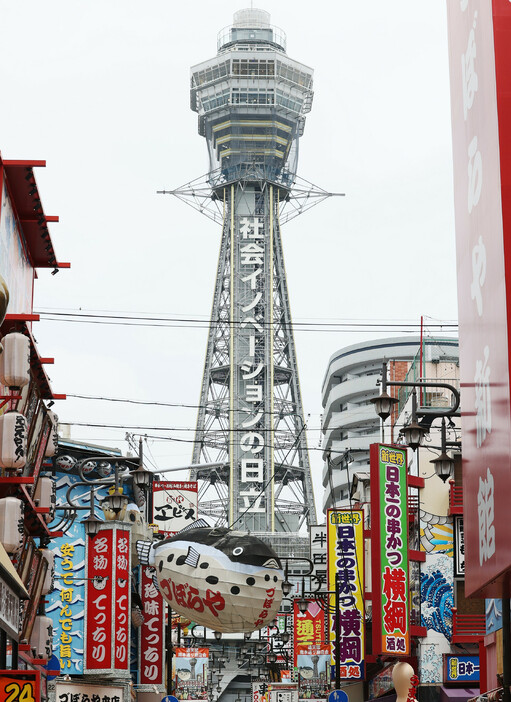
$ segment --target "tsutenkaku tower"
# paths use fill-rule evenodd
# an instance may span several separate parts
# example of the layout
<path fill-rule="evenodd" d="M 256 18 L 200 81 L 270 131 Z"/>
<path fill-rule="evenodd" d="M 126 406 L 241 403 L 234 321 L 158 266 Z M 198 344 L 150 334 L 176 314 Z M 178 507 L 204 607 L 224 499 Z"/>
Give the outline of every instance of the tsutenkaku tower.
<path fill-rule="evenodd" d="M 248 8 L 235 13 L 233 25 L 219 32 L 217 57 L 191 68 L 191 108 L 198 113 L 198 132 L 206 138 L 210 157 L 209 196 L 221 210 L 223 229 L 198 416 L 191 478 L 199 481 L 199 510 L 219 523 L 254 532 L 298 532 L 303 523 L 316 523 L 314 500 L 284 264 L 279 217 L 283 203 L 290 200 L 296 178 L 298 144 L 312 101 L 313 70 L 287 57 L 284 32 L 270 25 L 268 12 Z"/>

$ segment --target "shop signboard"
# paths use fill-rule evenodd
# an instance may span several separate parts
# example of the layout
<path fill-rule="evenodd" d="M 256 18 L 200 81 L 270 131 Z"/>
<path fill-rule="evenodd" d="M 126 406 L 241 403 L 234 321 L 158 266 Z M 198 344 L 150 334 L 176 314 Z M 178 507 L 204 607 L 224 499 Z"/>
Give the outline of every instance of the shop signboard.
<path fill-rule="evenodd" d="M 327 529 L 326 525 L 311 525 L 310 530 L 310 551 L 312 563 L 312 570 L 311 579 L 314 591 L 326 590 L 327 578 Z"/>
<path fill-rule="evenodd" d="M 209 652 L 209 648 L 177 647 L 173 659 L 173 675 L 175 682 L 175 696 L 180 700 L 208 700 L 207 683 Z"/>
<path fill-rule="evenodd" d="M 317 601 L 311 598 L 306 598 L 308 603 L 306 612 L 301 613 L 296 598 L 293 603 L 293 625 L 294 647 L 294 666 L 298 667 L 297 656 L 301 654 L 306 655 L 314 655 L 317 648 L 330 648 L 326 646 L 325 637 L 325 615 L 323 610 L 320 606 Z"/>
<path fill-rule="evenodd" d="M 444 654 L 444 683 L 457 683 L 461 685 L 466 685 L 466 683 L 478 683 L 480 679 L 479 655 L 458 655 Z"/>
<path fill-rule="evenodd" d="M 463 436 L 463 482 L 464 512 L 475 517 L 465 521 L 466 560 L 465 591 L 467 596 L 491 597 L 510 596 L 511 544 L 511 521 L 508 517 L 508 488 L 511 477 L 510 348 L 511 282 L 511 144 L 509 137 L 511 126 L 511 104 L 509 100 L 509 67 L 511 59 L 511 3 L 507 0 L 460 0 L 447 3 L 450 68 L 457 262 L 461 399 L 461 409 Z"/>
<path fill-rule="evenodd" d="M 465 553 L 464 530 L 463 516 L 455 516 L 454 519 L 453 529 L 454 551 L 454 577 L 464 577 L 465 571 Z"/>
<path fill-rule="evenodd" d="M 54 590 L 47 595 L 46 614 L 52 619 L 53 633 L 53 651 L 59 661 L 62 674 L 83 675 L 84 604 L 85 600 L 85 529 L 78 519 L 67 529 L 64 536 L 53 539 L 48 547 L 55 555 L 55 576 Z M 68 488 L 80 477 L 58 471 L 55 476 L 57 493 L 57 504 L 67 502 L 66 495 Z M 86 486 L 80 486 L 74 491 L 73 498 L 76 504 L 84 504 L 88 499 L 88 490 Z"/>
<path fill-rule="evenodd" d="M 87 683 L 80 681 L 58 681 L 55 688 L 56 690 L 55 697 L 58 702 L 90 702 L 97 699 L 101 702 L 129 702 L 131 695 L 128 694 L 127 686 L 121 685 L 114 685 L 98 683 Z"/>
<path fill-rule="evenodd" d="M 9 314 L 26 314 L 32 312 L 32 305 L 34 270 L 30 264 L 27 254 L 27 249 L 21 228 L 10 197 L 8 193 L 6 182 L 1 177 L 5 172 L 0 169 L 1 204 L 0 211 L 0 274 L 6 282 L 9 292 Z"/>
<path fill-rule="evenodd" d="M 372 444 L 370 448 L 371 482 L 371 535 L 373 615 L 372 619 L 373 635 L 373 655 L 385 654 L 395 656 L 410 656 L 410 627 L 409 604 L 407 485 L 407 458 L 406 449 L 389 445 Z"/>
<path fill-rule="evenodd" d="M 0 670 L 0 699 L 3 702 L 40 702 L 41 698 L 41 675 L 39 671 L 16 670 Z"/>
<path fill-rule="evenodd" d="M 343 510 L 329 509 L 327 513 L 328 579 L 328 592 L 334 593 L 338 586 L 338 612 L 336 594 L 329 594 L 329 602 L 331 614 L 329 618 L 329 634 L 332 658 L 332 674 L 335 670 L 335 656 L 339 654 L 339 672 L 342 680 L 356 680 L 360 681 L 364 679 L 365 638 L 364 578 L 364 519 L 362 510 Z M 340 638 L 336 641 L 336 617 L 340 618 L 338 622 Z"/>
<path fill-rule="evenodd" d="M 169 536 L 175 534 L 198 519 L 198 483 L 194 481 L 154 481 L 153 486 L 153 523 L 157 524 L 159 532 Z"/>
<path fill-rule="evenodd" d="M 392 676 L 392 672 L 394 667 L 393 662 L 374 676 L 369 682 L 369 700 L 380 697 L 394 688 L 394 684 Z"/>
<path fill-rule="evenodd" d="M 20 598 L 9 586 L 3 579 L 0 573 L 0 628 L 8 634 L 12 638 L 17 640 L 19 635 L 20 609 Z"/>
<path fill-rule="evenodd" d="M 129 675 L 129 658 L 128 653 L 130 617 L 130 551 L 129 526 L 105 523 L 96 535 L 88 539 L 86 561 L 87 566 L 86 577 L 85 661 L 84 673 L 123 674 Z"/>
<path fill-rule="evenodd" d="M 153 580 L 155 569 L 149 566 L 140 566 L 140 583 L 144 620 L 139 630 L 139 686 L 160 686 L 164 686 L 165 658 L 164 634 L 165 620 L 165 606 L 161 592 L 156 586 Z"/>

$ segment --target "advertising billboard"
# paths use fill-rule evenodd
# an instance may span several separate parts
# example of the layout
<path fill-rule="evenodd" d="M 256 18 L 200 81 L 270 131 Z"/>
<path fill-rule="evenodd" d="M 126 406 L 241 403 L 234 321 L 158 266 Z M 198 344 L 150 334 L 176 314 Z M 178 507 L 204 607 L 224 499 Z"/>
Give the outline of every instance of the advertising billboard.
<path fill-rule="evenodd" d="M 139 686 L 163 686 L 165 671 L 165 648 L 164 644 L 165 614 L 165 604 L 161 593 L 154 583 L 153 578 L 155 574 L 155 569 L 149 566 L 141 566 L 141 596 L 143 604 L 143 610 L 144 620 L 139 630 L 139 655 L 140 659 L 139 670 Z"/>
<path fill-rule="evenodd" d="M 9 299 L 8 314 L 28 314 L 32 312 L 32 303 L 34 270 L 30 264 L 26 251 L 26 246 L 20 226 L 4 181 L 2 185 L 0 215 L 0 274 L 6 282 L 9 292 Z"/>
<path fill-rule="evenodd" d="M 372 620 L 373 632 L 373 655 L 388 654 L 394 656 L 410 656 L 410 627 L 409 604 L 407 484 L 407 458 L 406 449 L 382 444 L 372 444 L 370 448 L 371 488 L 371 537 L 373 614 Z"/>
<path fill-rule="evenodd" d="M 179 700 L 208 700 L 207 684 L 209 652 L 209 648 L 177 647 L 172 660 L 173 666 L 173 675 L 175 682 L 175 696 Z"/>
<path fill-rule="evenodd" d="M 198 484 L 194 481 L 154 481 L 153 486 L 153 523 L 158 526 L 158 531 L 168 536 L 175 534 L 198 519 Z"/>
<path fill-rule="evenodd" d="M 459 317 L 461 398 L 463 441 L 463 496 L 465 513 L 478 516 L 465 522 L 466 559 L 465 590 L 467 595 L 499 597 L 502 593 L 506 574 L 511 567 L 511 522 L 508 518 L 507 494 L 511 476 L 511 426 L 509 372 L 509 335 L 511 256 L 511 145 L 508 137 L 511 126 L 511 106 L 509 102 L 509 67 L 511 59 L 511 5 L 508 0 L 461 0 L 447 3 L 450 69 Z M 509 596 L 509 578 L 505 587 Z"/>
<path fill-rule="evenodd" d="M 329 509 L 327 514 L 328 592 L 333 593 L 338 588 L 338 601 L 334 593 L 329 596 L 329 635 L 331 644 L 332 670 L 335 671 L 336 655 L 339 654 L 339 669 L 341 681 L 348 680 L 364 680 L 365 634 L 364 582 L 364 542 L 363 538 L 364 520 L 362 510 L 341 510 Z M 336 624 L 339 631 L 339 641 L 336 635 Z"/>
<path fill-rule="evenodd" d="M 97 534 L 89 538 L 86 549 L 86 583 L 85 658 L 84 673 L 129 674 L 129 660 L 128 651 L 130 616 L 130 538 L 129 527 L 123 528 L 106 523 Z"/>

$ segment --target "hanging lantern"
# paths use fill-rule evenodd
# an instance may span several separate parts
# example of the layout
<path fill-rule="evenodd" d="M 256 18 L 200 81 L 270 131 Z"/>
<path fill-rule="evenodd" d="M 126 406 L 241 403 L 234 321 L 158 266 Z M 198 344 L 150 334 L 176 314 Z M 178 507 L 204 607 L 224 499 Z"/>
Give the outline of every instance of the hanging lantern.
<path fill-rule="evenodd" d="M 12 470 L 22 469 L 26 463 L 27 429 L 27 425 L 26 418 L 20 413 L 13 410 L 6 413 L 0 417 L 0 467 Z"/>
<path fill-rule="evenodd" d="M 50 509 L 50 512 L 43 515 L 46 522 L 49 522 L 53 520 L 55 514 L 56 496 L 56 485 L 53 479 L 47 476 L 41 476 L 37 483 L 34 495 L 34 500 L 37 506 L 40 508 Z"/>
<path fill-rule="evenodd" d="M 278 613 L 282 598 L 283 573 L 280 560 L 272 548 L 261 540 L 249 534 L 224 528 L 201 527 L 189 528 L 164 541 L 157 544 L 148 553 L 149 565 L 155 566 L 159 586 L 164 596 L 175 611 L 200 625 L 208 627 L 219 633 L 238 633 L 254 631 L 268 624 Z M 184 585 L 196 594 L 187 598 L 182 595 Z M 138 541 L 140 561 L 147 543 Z"/>
<path fill-rule="evenodd" d="M 52 621 L 50 618 L 45 615 L 37 615 L 34 624 L 30 640 L 30 647 L 35 649 L 35 657 L 40 658 L 47 659 L 51 658 L 52 652 L 52 642 L 53 638 Z"/>
<path fill-rule="evenodd" d="M 97 465 L 95 461 L 86 461 L 82 466 L 82 472 L 85 476 L 93 472 L 92 471 L 96 469 Z"/>
<path fill-rule="evenodd" d="M 72 456 L 66 455 L 62 455 L 57 458 L 55 462 L 58 470 L 67 471 L 65 472 L 72 470 L 77 463 L 77 459 Z"/>
<path fill-rule="evenodd" d="M 113 468 L 111 464 L 109 462 L 105 461 L 101 461 L 98 466 L 97 468 L 97 472 L 100 477 L 104 478 L 109 476 L 112 472 Z"/>
<path fill-rule="evenodd" d="M 41 554 L 48 562 L 48 568 L 46 572 L 45 578 L 42 589 L 41 594 L 46 595 L 54 590 L 55 564 L 55 553 L 46 548 L 41 550 Z"/>
<path fill-rule="evenodd" d="M 58 450 L 58 417 L 55 413 L 48 409 L 48 415 L 50 419 L 51 423 L 51 427 L 49 436 L 45 451 L 45 457 L 51 457 L 55 456 Z"/>
<path fill-rule="evenodd" d="M 21 388 L 28 384 L 30 379 L 30 341 L 28 337 L 18 332 L 12 332 L 3 337 L 2 344 L 4 349 L 0 359 L 0 380 L 2 384 L 12 390 Z"/>
<path fill-rule="evenodd" d="M 13 497 L 0 498 L 0 541 L 8 553 L 13 553 L 19 549 L 22 543 L 24 533 L 23 504 L 20 499 Z"/>

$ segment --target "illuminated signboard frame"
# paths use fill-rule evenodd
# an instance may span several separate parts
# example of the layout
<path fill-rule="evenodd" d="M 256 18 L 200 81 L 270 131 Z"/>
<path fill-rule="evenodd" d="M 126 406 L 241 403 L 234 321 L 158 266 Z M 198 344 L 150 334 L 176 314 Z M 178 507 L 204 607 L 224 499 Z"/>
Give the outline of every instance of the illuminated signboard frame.
<path fill-rule="evenodd" d="M 340 641 L 338 648 L 340 655 L 340 680 L 363 680 L 365 673 L 365 618 L 364 595 L 364 515 L 362 510 L 352 510 L 328 509 L 327 514 L 327 552 L 328 592 L 334 592 L 336 585 L 336 574 L 338 574 L 339 592 Z M 329 630 L 332 658 L 332 671 L 335 666 L 335 614 L 329 616 Z M 336 599 L 334 595 L 329 595 L 330 610 L 335 612 Z M 353 615 L 354 610 L 358 613 L 358 617 Z"/>
<path fill-rule="evenodd" d="M 371 490 L 372 594 L 373 600 L 373 654 L 387 654 L 395 656 L 410 656 L 409 578 L 408 557 L 407 469 L 407 449 L 390 445 L 372 444 L 370 448 Z"/>

